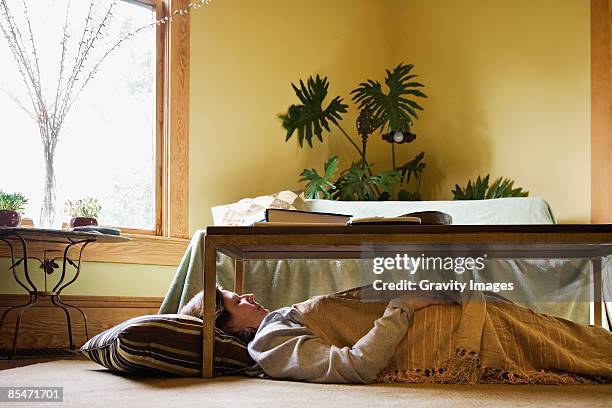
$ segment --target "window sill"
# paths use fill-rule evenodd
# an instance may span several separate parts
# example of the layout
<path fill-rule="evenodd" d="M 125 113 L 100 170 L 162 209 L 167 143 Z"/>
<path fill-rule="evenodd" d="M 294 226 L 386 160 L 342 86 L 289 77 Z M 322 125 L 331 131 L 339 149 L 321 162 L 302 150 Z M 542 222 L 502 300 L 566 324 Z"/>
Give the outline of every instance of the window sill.
<path fill-rule="evenodd" d="M 84 251 L 84 260 L 92 262 L 104 262 L 134 264 L 157 265 L 177 266 L 182 258 L 189 243 L 189 239 L 154 236 L 130 234 L 123 234 L 123 236 L 130 238 L 131 241 L 119 244 L 102 244 L 92 243 Z"/>
<path fill-rule="evenodd" d="M 123 236 L 130 238 L 129 242 L 115 244 L 93 243 L 88 245 L 83 252 L 82 260 L 88 262 L 100 262 L 149 265 L 177 266 L 181 259 L 189 243 L 188 239 L 130 234 L 123 234 Z M 28 244 L 28 256 L 41 256 L 44 250 L 64 249 L 48 243 L 44 246 L 37 242 Z M 0 258 L 10 258 L 10 251 L 8 246 L 0 244 Z M 70 255 L 71 259 L 78 258 L 78 253 L 71 251 Z M 15 257 L 21 257 L 21 251 L 16 251 Z"/>

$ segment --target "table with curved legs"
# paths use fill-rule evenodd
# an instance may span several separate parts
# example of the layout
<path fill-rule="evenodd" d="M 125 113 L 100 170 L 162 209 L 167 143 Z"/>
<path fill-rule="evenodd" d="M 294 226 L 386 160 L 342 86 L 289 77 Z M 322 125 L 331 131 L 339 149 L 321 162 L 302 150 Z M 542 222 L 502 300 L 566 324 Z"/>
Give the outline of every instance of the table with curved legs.
<path fill-rule="evenodd" d="M 11 254 L 11 264 L 9 268 L 15 280 L 30 295 L 27 303 L 10 307 L 6 309 L 0 318 L 0 334 L 5 320 L 11 311 L 18 311 L 9 358 L 15 358 L 17 351 L 17 343 L 22 319 L 25 312 L 38 303 L 41 297 L 49 297 L 53 305 L 63 310 L 66 317 L 70 350 L 75 351 L 72 330 L 72 324 L 69 308 L 76 310 L 83 318 L 86 338 L 89 339 L 86 314 L 78 307 L 68 303 L 61 298 L 61 293 L 78 279 L 81 271 L 81 262 L 84 249 L 92 242 L 107 243 L 127 242 L 128 238 L 118 236 L 86 232 L 81 232 L 27 228 L 0 228 L 0 241 L 8 246 Z M 38 287 L 31 275 L 31 265 L 33 261 L 38 263 L 44 274 L 44 290 Z M 55 271 L 61 268 L 61 275 L 51 290 L 48 280 Z M 32 256 L 31 245 L 36 246 L 36 253 L 42 253 L 42 257 Z M 19 265 L 23 271 L 23 277 L 18 273 Z M 60 252 L 62 256 L 52 256 Z M 68 277 L 72 272 L 72 278 Z"/>

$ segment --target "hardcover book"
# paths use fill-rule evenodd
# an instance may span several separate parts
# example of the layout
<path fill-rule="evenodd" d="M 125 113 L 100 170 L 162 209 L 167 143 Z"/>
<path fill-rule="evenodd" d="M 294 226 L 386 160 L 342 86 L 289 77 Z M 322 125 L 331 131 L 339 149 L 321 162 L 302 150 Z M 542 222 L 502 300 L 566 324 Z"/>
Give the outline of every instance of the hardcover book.
<path fill-rule="evenodd" d="M 266 222 L 271 223 L 276 223 L 311 224 L 340 224 L 345 225 L 352 217 L 351 215 L 330 213 L 301 211 L 297 210 L 273 209 L 267 209 L 265 215 Z"/>

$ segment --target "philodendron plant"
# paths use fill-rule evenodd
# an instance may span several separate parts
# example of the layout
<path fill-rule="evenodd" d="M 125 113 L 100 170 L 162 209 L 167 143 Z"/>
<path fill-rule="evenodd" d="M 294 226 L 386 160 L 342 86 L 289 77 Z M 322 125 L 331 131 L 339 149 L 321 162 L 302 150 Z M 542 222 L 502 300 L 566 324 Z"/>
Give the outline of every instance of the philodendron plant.
<path fill-rule="evenodd" d="M 286 131 L 286 142 L 296 133 L 300 147 L 304 147 L 304 140 L 312 149 L 314 140 L 323 141 L 323 132 L 332 132 L 332 126 L 338 130 L 356 150 L 359 158 L 336 177 L 339 161 L 338 156 L 332 156 L 325 162 L 323 174 L 319 174 L 316 169 L 306 169 L 302 172 L 300 181 L 306 181 L 305 192 L 306 198 L 321 198 L 343 200 L 417 200 L 421 198 L 419 192 L 422 174 L 425 168 L 424 152 L 419 153 L 415 158 L 402 165 L 396 165 L 395 145 L 412 142 L 416 137 L 410 130 L 413 120 L 418 118 L 417 111 L 423 109 L 413 98 L 426 98 L 425 94 L 418 89 L 425 85 L 413 80 L 418 76 L 410 73 L 414 66 L 401 63 L 393 69 L 386 71 L 385 89 L 380 82 L 368 79 L 351 92 L 353 101 L 360 111 L 356 123 L 356 130 L 361 142 L 361 147 L 349 134 L 340 123 L 348 107 L 340 96 L 336 96 L 326 103 L 329 84 L 326 77 L 309 77 L 306 82 L 299 80 L 299 86 L 291 84 L 301 103 L 290 105 L 286 113 L 279 116 Z M 367 143 L 370 135 L 378 131 L 382 140 L 391 144 L 392 168 L 375 174 L 373 163 L 369 163 L 367 157 Z M 412 181 L 416 187 L 411 192 L 409 185 Z"/>

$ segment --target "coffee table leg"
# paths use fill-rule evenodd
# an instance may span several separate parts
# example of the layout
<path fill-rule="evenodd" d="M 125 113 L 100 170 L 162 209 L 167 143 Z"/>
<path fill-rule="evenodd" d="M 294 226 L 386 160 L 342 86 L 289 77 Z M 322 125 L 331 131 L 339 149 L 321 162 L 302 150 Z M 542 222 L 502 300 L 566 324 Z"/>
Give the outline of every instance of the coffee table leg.
<path fill-rule="evenodd" d="M 594 292 L 593 296 L 594 306 L 594 325 L 598 326 L 602 326 L 602 273 L 601 269 L 602 263 L 600 257 L 596 257 L 592 259 L 593 271 L 593 284 Z"/>
<path fill-rule="evenodd" d="M 235 278 L 234 287 L 234 292 L 240 294 L 244 294 L 244 277 L 243 273 L 244 263 L 241 259 L 235 259 L 234 262 L 235 269 L 235 273 L 234 280 Z"/>
<path fill-rule="evenodd" d="M 213 378 L 214 330 L 215 316 L 214 318 L 215 302 L 216 274 L 216 246 L 209 237 L 204 237 L 204 259 L 203 282 L 204 295 L 203 308 L 203 327 L 202 378 L 209 379 Z"/>

